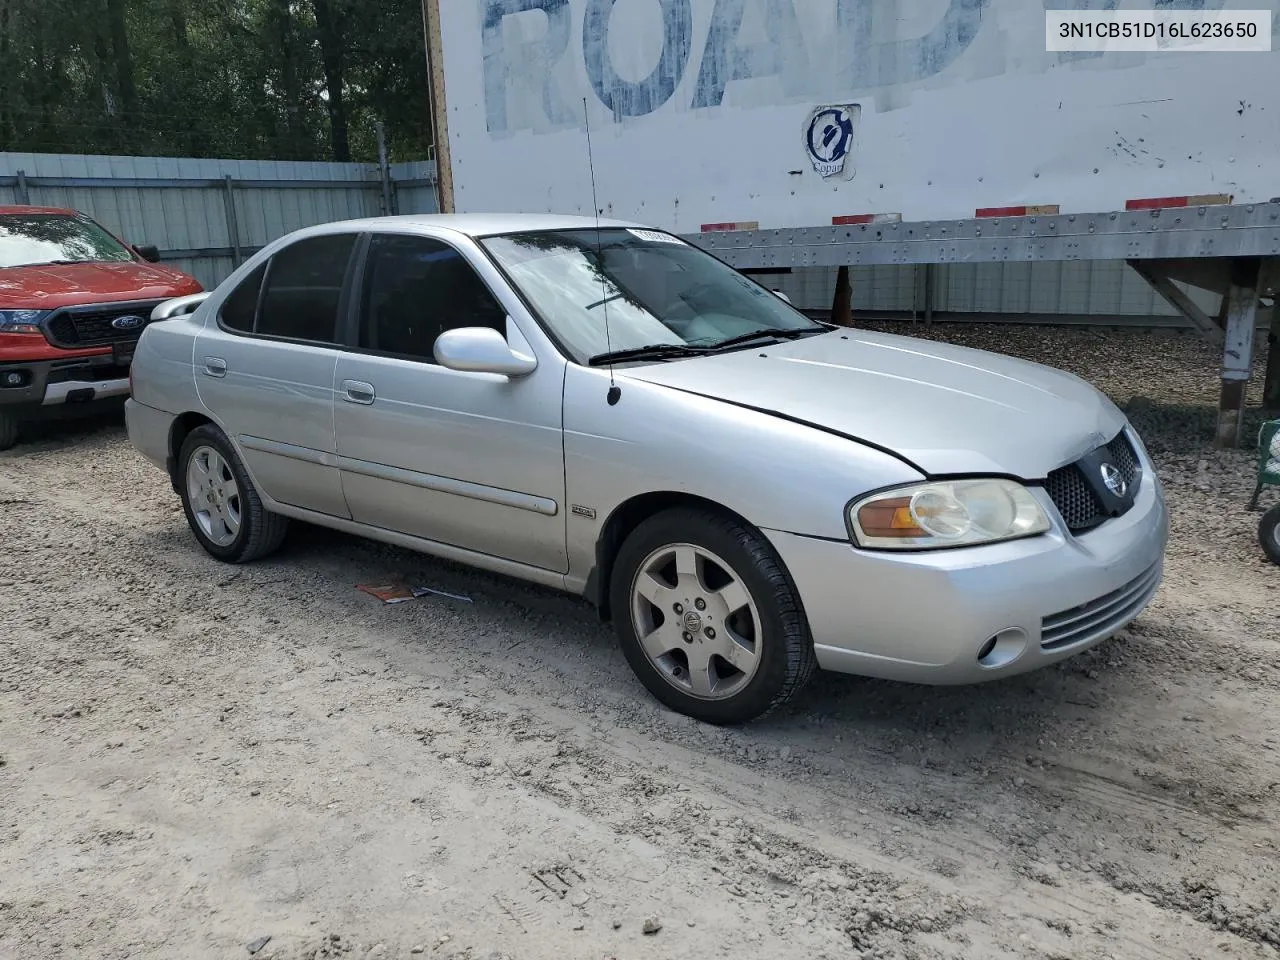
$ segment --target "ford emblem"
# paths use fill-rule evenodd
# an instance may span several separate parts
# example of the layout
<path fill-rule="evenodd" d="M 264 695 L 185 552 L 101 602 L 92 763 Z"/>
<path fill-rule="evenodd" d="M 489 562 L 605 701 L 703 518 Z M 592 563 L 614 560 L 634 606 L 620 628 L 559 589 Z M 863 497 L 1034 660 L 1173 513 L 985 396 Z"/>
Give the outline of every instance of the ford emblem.
<path fill-rule="evenodd" d="M 143 317 L 135 315 L 125 315 L 114 318 L 111 322 L 111 326 L 117 330 L 126 331 L 136 329 L 144 325 L 145 321 Z"/>

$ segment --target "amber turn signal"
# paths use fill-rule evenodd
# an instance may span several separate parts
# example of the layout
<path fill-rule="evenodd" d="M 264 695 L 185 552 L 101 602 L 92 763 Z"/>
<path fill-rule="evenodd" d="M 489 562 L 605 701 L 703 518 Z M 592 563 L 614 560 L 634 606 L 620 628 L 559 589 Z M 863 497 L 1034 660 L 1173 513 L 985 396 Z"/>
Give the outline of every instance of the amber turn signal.
<path fill-rule="evenodd" d="M 911 497 L 901 497 L 870 502 L 860 508 L 857 515 L 860 528 L 869 536 L 886 538 L 893 537 L 910 538 L 927 536 L 926 532 L 918 526 L 912 516 L 910 508 Z"/>

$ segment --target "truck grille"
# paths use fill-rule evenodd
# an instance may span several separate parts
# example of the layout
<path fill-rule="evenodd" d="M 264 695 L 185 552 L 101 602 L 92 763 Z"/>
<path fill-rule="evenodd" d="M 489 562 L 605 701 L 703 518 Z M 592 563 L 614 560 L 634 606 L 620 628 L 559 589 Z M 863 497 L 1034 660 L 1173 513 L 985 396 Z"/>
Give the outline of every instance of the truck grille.
<path fill-rule="evenodd" d="M 1041 647 L 1045 650 L 1056 650 L 1117 631 L 1139 613 L 1154 594 L 1161 579 L 1161 565 L 1157 563 L 1135 579 L 1116 590 L 1074 608 L 1046 617 L 1042 620 Z"/>
<path fill-rule="evenodd" d="M 137 340 L 150 317 L 151 311 L 160 301 L 105 304 L 100 306 L 64 308 L 56 312 L 44 323 L 49 340 L 57 346 L 68 348 L 77 348 L 106 345 Z M 122 330 L 112 324 L 121 317 L 140 317 L 143 323 Z"/>
<path fill-rule="evenodd" d="M 1068 529 L 1074 533 L 1088 531 L 1114 516 L 1122 515 L 1132 504 L 1132 495 L 1118 510 L 1109 510 L 1098 494 L 1095 486 L 1086 477 L 1083 464 L 1086 460 L 1092 464 L 1100 456 L 1117 467 L 1131 491 L 1140 480 L 1140 468 L 1136 453 L 1126 435 L 1122 432 L 1107 444 L 1083 460 L 1052 471 L 1046 479 L 1045 488 L 1061 515 Z"/>

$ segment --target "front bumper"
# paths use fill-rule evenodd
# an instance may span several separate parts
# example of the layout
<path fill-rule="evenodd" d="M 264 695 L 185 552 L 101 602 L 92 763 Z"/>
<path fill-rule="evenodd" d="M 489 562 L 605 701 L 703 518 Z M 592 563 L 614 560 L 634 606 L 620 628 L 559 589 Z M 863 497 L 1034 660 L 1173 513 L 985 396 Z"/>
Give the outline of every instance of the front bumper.
<path fill-rule="evenodd" d="M 792 576 L 809 620 L 819 665 L 826 670 L 930 684 L 956 684 L 977 682 L 1029 671 L 1076 654 L 1114 635 L 1144 609 L 1159 585 L 1168 533 L 1167 509 L 1158 479 L 1147 461 L 1133 507 L 1126 514 L 1076 538 L 1059 527 L 1042 536 L 981 547 L 906 554 L 857 550 L 850 544 L 766 530 Z M 1051 516 L 1058 516 L 1043 490 L 1034 491 Z"/>
<path fill-rule="evenodd" d="M 22 408 L 57 407 L 69 404 L 85 403 L 129 395 L 128 365 L 119 364 L 110 353 L 104 355 L 64 359 L 0 363 L 0 409 L 14 410 Z M 9 374 L 17 374 L 21 381 L 19 386 L 5 386 Z"/>

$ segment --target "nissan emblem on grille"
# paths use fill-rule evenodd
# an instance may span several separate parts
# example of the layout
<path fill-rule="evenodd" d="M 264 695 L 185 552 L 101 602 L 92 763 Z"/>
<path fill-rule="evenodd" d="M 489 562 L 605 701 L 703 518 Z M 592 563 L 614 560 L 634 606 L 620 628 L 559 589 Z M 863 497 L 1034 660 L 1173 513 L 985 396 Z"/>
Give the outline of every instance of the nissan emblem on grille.
<path fill-rule="evenodd" d="M 1109 491 L 1117 497 L 1123 498 L 1127 494 L 1128 485 L 1121 471 L 1112 463 L 1104 462 L 1099 468 L 1104 484 Z"/>
<path fill-rule="evenodd" d="M 143 317 L 135 315 L 124 315 L 114 318 L 111 322 L 111 326 L 118 330 L 133 330 L 143 325 L 145 321 Z"/>

